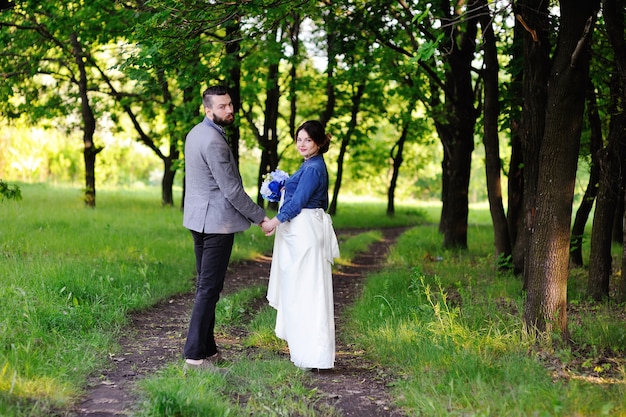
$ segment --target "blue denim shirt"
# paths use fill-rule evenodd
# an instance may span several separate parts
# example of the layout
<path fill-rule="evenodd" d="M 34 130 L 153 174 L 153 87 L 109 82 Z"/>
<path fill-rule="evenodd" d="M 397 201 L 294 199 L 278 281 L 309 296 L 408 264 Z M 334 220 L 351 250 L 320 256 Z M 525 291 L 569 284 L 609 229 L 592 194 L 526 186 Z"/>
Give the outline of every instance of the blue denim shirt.
<path fill-rule="evenodd" d="M 291 220 L 299 214 L 303 208 L 321 208 L 325 210 L 328 208 L 328 189 L 329 185 L 328 174 L 325 162 L 322 155 L 317 155 L 305 160 L 298 170 L 286 180 L 284 201 L 277 216 L 281 223 Z"/>

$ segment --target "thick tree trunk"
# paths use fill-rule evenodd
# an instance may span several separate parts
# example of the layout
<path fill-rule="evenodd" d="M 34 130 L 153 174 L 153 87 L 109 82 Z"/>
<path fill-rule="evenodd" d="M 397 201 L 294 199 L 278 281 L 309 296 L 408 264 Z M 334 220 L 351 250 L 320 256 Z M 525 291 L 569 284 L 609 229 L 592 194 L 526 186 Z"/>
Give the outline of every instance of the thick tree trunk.
<path fill-rule="evenodd" d="M 439 230 L 444 236 L 443 247 L 449 248 L 467 249 L 468 197 L 471 163 L 471 156 L 474 149 L 474 129 L 477 113 L 474 107 L 474 92 L 472 86 L 472 69 L 471 64 L 474 58 L 477 29 L 477 16 L 475 12 L 480 9 L 479 2 L 474 1 L 467 5 L 469 10 L 462 26 L 451 22 L 455 16 L 447 16 L 451 21 L 444 21 L 444 25 L 451 41 L 441 46 L 446 50 L 447 64 L 444 87 L 446 120 L 438 119 L 434 121 L 445 151 L 442 165 L 442 209 Z"/>
<path fill-rule="evenodd" d="M 442 167 L 443 172 L 442 177 L 442 211 L 440 223 L 440 229 L 444 237 L 443 247 L 453 249 L 467 249 L 468 204 L 469 206 L 468 192 L 471 166 L 471 155 L 474 149 L 473 140 L 473 135 L 459 134 L 454 138 L 444 139 L 444 157 Z"/>
<path fill-rule="evenodd" d="M 619 82 L 618 83 L 621 94 L 617 100 L 620 104 L 621 114 L 617 116 L 613 125 L 617 134 L 621 135 L 622 139 L 626 137 L 626 111 L 623 109 L 626 104 L 626 42 L 624 20 L 624 0 L 603 0 L 603 15 L 608 36 L 613 49 Z M 622 272 L 616 286 L 616 302 L 626 302 L 626 238 L 622 238 L 622 242 L 623 246 L 621 268 Z M 623 215 L 622 230 L 626 235 L 626 210 Z M 626 203 L 623 199 L 626 198 L 626 193 L 622 199 L 623 207 L 626 207 Z"/>
<path fill-rule="evenodd" d="M 525 326 L 530 331 L 546 332 L 559 331 L 565 340 L 569 339 L 567 320 L 567 283 L 569 267 L 569 248 L 572 205 L 584 106 L 584 89 L 577 88 L 587 80 L 589 63 L 589 38 L 599 1 L 578 0 L 560 3 L 561 21 L 555 57 L 549 83 L 545 122 L 545 135 L 540 148 L 535 213 L 525 276 L 528 285 L 524 316 Z"/>
<path fill-rule="evenodd" d="M 546 114 L 547 88 L 550 69 L 550 36 L 551 26 L 548 20 L 548 3 L 542 0 L 518 0 L 516 11 L 516 25 L 521 26 L 518 30 L 523 33 L 523 79 L 522 92 L 523 104 L 520 125 L 518 131 L 521 141 L 524 184 L 523 189 L 523 227 L 518 230 L 517 237 L 513 246 L 515 250 L 514 257 L 515 269 L 523 273 L 524 280 L 523 289 L 527 288 L 526 275 L 528 257 L 527 252 L 530 242 L 530 235 L 533 228 L 536 192 L 538 173 L 539 150 L 544 135 Z"/>
<path fill-rule="evenodd" d="M 495 254 L 499 266 L 505 268 L 506 264 L 500 261 L 511 258 L 511 246 L 506 215 L 504 209 L 501 185 L 501 166 L 499 149 L 498 128 L 498 120 L 500 112 L 499 105 L 498 80 L 499 64 L 498 65 L 496 42 L 492 26 L 492 18 L 490 14 L 484 13 L 480 19 L 483 34 L 484 66 L 482 73 L 484 84 L 484 131 L 483 142 L 485 149 L 486 176 L 489 204 L 494 231 Z M 484 10 L 489 10 L 487 0 L 481 0 Z"/>

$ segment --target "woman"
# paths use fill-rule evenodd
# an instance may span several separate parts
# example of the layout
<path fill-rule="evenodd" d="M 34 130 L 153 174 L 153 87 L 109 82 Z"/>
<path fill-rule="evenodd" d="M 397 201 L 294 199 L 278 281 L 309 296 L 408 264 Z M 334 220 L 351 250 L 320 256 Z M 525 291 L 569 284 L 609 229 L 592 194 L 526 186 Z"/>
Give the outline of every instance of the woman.
<path fill-rule="evenodd" d="M 328 207 L 328 174 L 323 155 L 329 148 L 330 136 L 325 133 L 323 125 L 317 121 L 307 121 L 296 130 L 296 143 L 298 151 L 304 160 L 299 170 L 286 180 L 283 199 L 277 216 L 263 223 L 262 227 L 267 236 L 276 232 L 267 298 L 270 305 L 277 310 L 275 330 L 277 337 L 287 341 L 292 362 L 302 369 L 329 369 L 334 367 L 335 353 L 335 333 L 332 276 L 332 262 L 340 255 L 330 216 L 325 211 Z"/>

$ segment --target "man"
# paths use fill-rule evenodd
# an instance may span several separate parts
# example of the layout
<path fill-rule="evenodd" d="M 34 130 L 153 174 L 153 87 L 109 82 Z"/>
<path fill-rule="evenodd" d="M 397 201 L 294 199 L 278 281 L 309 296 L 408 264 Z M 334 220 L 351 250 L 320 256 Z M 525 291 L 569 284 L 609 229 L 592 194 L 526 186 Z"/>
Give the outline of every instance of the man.
<path fill-rule="evenodd" d="M 248 229 L 251 223 L 259 224 L 268 219 L 263 209 L 245 193 L 235 159 L 227 143 L 223 128 L 234 123 L 233 104 L 226 88 L 216 85 L 205 90 L 202 95 L 205 118 L 187 134 L 185 148 L 185 189 L 183 226 L 190 230 L 193 237 L 197 275 L 195 299 L 184 350 L 187 367 L 210 368 L 221 358 L 214 337 L 215 308 L 222 289 L 232 249 L 235 233 Z"/>

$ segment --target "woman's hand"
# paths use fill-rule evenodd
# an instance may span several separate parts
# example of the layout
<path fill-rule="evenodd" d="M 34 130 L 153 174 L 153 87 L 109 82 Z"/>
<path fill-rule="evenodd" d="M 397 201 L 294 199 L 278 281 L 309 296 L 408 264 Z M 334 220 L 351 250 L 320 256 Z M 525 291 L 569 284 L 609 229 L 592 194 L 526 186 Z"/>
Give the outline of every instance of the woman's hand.
<path fill-rule="evenodd" d="M 275 216 L 273 219 L 266 221 L 262 222 L 260 225 L 262 229 L 266 236 L 270 236 L 274 233 L 277 226 L 280 222 Z"/>

